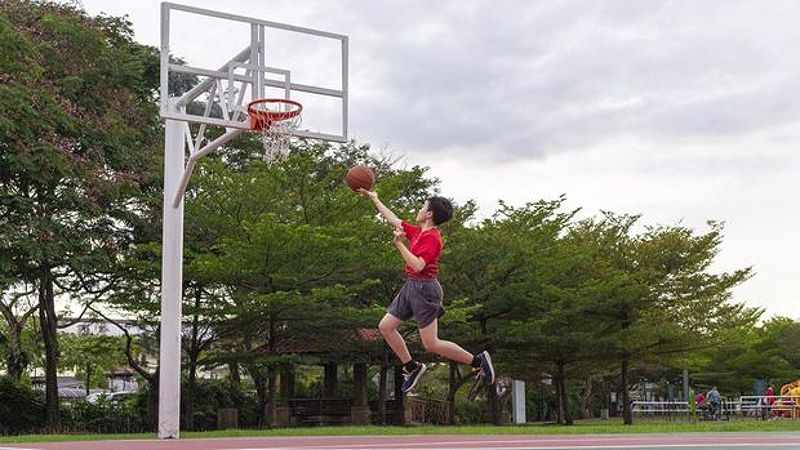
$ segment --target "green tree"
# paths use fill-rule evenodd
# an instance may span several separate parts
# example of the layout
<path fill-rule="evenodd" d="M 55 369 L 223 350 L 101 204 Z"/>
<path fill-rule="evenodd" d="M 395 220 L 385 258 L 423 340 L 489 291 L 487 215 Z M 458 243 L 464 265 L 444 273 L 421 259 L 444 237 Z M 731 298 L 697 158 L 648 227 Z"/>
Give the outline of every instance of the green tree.
<path fill-rule="evenodd" d="M 74 370 L 79 376 L 83 376 L 87 396 L 89 393 L 90 387 L 100 385 L 106 372 L 126 364 L 124 352 L 125 340 L 122 336 L 86 334 L 80 333 L 59 333 L 59 344 L 61 352 L 60 368 Z"/>
<path fill-rule="evenodd" d="M 720 336 L 719 344 L 700 353 L 691 363 L 693 378 L 699 385 L 707 389 L 714 385 L 719 386 L 721 392 L 732 395 L 753 395 L 753 380 L 758 378 L 766 380 L 778 386 L 798 378 L 798 372 L 796 343 L 797 333 L 800 326 L 794 320 L 783 317 L 777 317 L 767 321 L 761 325 L 757 324 L 762 311 L 751 309 L 743 309 L 740 314 L 741 318 L 738 322 L 726 321 L 726 332 Z"/>
<path fill-rule="evenodd" d="M 593 281 L 591 252 L 581 246 L 581 242 L 568 232 L 567 216 L 560 223 L 561 228 L 551 230 L 551 244 L 540 250 L 526 284 L 527 295 L 521 297 L 523 307 L 503 329 L 510 337 L 508 345 L 514 353 L 507 356 L 513 360 L 513 370 L 517 377 L 528 379 L 535 383 L 539 383 L 544 369 L 551 371 L 553 384 L 556 394 L 556 419 L 558 423 L 572 424 L 568 388 L 568 374 L 581 373 L 580 383 L 591 382 L 592 374 L 600 365 L 594 356 L 603 351 L 597 337 L 603 332 L 597 319 L 585 314 L 590 300 L 585 291 L 592 288 Z"/>
<path fill-rule="evenodd" d="M 461 297 L 469 300 L 467 304 L 478 307 L 471 315 L 472 329 L 466 332 L 478 332 L 478 337 L 464 336 L 464 341 L 492 350 L 497 349 L 498 371 L 513 369 L 503 361 L 517 361 L 519 356 L 517 343 L 513 342 L 512 331 L 507 327 L 526 320 L 541 310 L 541 278 L 553 254 L 556 240 L 574 213 L 560 211 L 564 198 L 553 201 L 544 201 L 513 207 L 501 203 L 499 210 L 492 216 L 471 227 L 455 231 L 449 241 L 446 256 L 448 260 L 446 284 L 457 298 Z M 490 420 L 495 423 L 500 423 L 499 405 L 494 390 L 488 389 L 488 409 Z M 504 349 L 512 349 L 506 354 Z"/>
<path fill-rule="evenodd" d="M 640 217 L 605 213 L 602 219 L 583 221 L 573 230 L 589 248 L 593 248 L 594 286 L 584 291 L 591 300 L 587 314 L 601 319 L 606 325 L 599 339 L 610 352 L 605 356 L 620 360 L 620 389 L 622 393 L 623 415 L 625 424 L 632 423 L 629 396 L 630 382 L 629 375 L 632 363 L 664 362 L 713 345 L 713 338 L 720 318 L 737 306 L 730 303 L 731 289 L 751 276 L 749 268 L 715 274 L 708 271 L 722 241 L 722 225 L 710 222 L 710 230 L 702 235 L 687 227 L 673 226 L 646 227 L 639 235 L 633 231 Z"/>
<path fill-rule="evenodd" d="M 769 349 L 773 346 L 778 349 L 782 358 L 797 372 L 800 367 L 800 349 L 797 344 L 800 340 L 800 322 L 787 317 L 782 317 L 778 316 L 768 320 L 764 325 L 768 335 Z"/>
<path fill-rule="evenodd" d="M 37 304 L 29 299 L 34 291 L 19 283 L 14 283 L 14 289 L 23 289 L 19 292 L 15 292 L 10 289 L 5 292 L 0 293 L 0 312 L 4 318 L 5 326 L 0 326 L 0 354 L 3 354 L 7 375 L 15 381 L 20 381 L 30 362 L 31 358 L 30 353 L 32 344 L 26 341 L 23 333 L 30 319 L 37 310 Z"/>
<path fill-rule="evenodd" d="M 16 0 L 0 2 L 0 102 L 0 215 L 3 227 L 0 243 L 3 255 L 3 270 L 10 269 L 20 278 L 37 287 L 38 309 L 46 355 L 46 404 L 50 426 L 59 425 L 56 370 L 59 356 L 56 332 L 58 295 L 68 292 L 80 299 L 87 290 L 96 293 L 106 281 L 104 275 L 130 236 L 129 222 L 136 214 L 135 202 L 140 184 L 144 184 L 158 159 L 159 137 L 155 98 L 158 70 L 157 50 L 134 43 L 129 23 L 126 19 L 88 16 L 74 6 Z"/>
<path fill-rule="evenodd" d="M 213 335 L 226 341 L 226 347 L 237 349 L 227 357 L 228 362 L 243 366 L 255 383 L 261 406 L 262 424 L 270 424 L 274 417 L 277 365 L 288 362 L 282 349 L 288 341 L 315 342 L 334 356 L 345 357 L 355 344 L 341 332 L 376 324 L 390 295 L 384 293 L 401 281 L 400 263 L 389 252 L 389 228 L 377 221 L 370 203 L 343 184 L 346 171 L 354 163 L 367 163 L 377 171 L 383 196 L 403 209 L 424 197 L 414 186 L 424 189 L 430 184 L 420 178 L 423 170 L 402 171 L 392 168 L 388 162 L 370 156 L 367 148 L 352 144 L 339 147 L 313 142 L 298 142 L 289 158 L 271 165 L 253 157 L 246 141 L 233 143 L 223 158 L 212 158 L 204 162 L 195 175 L 187 203 L 187 235 L 204 243 L 188 253 L 187 278 L 216 292 L 216 306 L 204 310 L 202 322 L 213 323 Z M 212 363 L 223 361 L 217 352 Z M 320 336 L 329 337 L 320 343 Z"/>

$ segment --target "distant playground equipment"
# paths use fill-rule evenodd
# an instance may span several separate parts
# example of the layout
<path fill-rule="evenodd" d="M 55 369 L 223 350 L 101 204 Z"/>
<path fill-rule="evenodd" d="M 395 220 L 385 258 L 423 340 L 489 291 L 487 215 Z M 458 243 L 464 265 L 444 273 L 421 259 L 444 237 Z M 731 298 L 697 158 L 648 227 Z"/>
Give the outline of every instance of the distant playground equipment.
<path fill-rule="evenodd" d="M 771 387 L 759 395 L 742 396 L 729 398 L 722 395 L 720 403 L 713 407 L 706 401 L 699 405 L 684 400 L 656 401 L 649 401 L 631 400 L 632 413 L 644 417 L 691 417 L 701 420 L 727 420 L 733 417 L 748 417 L 766 420 L 777 418 L 788 419 L 800 419 L 800 379 L 781 386 L 780 391 L 774 391 Z"/>
<path fill-rule="evenodd" d="M 800 418 L 800 379 L 796 381 L 783 385 L 779 392 L 774 392 L 769 387 L 764 395 L 750 396 L 743 396 L 739 398 L 739 403 L 736 409 L 746 416 L 759 417 L 765 420 L 772 418 L 787 418 L 796 419 Z"/>
<path fill-rule="evenodd" d="M 780 395 L 775 397 L 771 405 L 772 415 L 782 417 L 788 417 L 795 418 L 800 417 L 800 393 L 800 380 L 796 380 L 796 381 L 783 385 L 780 391 Z M 767 399 L 767 404 L 770 404 L 770 399 Z"/>

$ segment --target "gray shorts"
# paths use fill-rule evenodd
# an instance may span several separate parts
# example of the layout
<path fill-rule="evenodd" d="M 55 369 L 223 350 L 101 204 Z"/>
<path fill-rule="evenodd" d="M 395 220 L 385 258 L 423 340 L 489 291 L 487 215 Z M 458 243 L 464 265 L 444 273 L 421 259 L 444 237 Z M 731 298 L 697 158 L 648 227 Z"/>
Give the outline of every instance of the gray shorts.
<path fill-rule="evenodd" d="M 415 317 L 419 329 L 424 328 L 443 315 L 446 310 L 442 307 L 443 291 L 437 279 L 420 279 L 408 278 L 395 297 L 388 309 L 388 313 L 397 318 L 404 321 Z"/>

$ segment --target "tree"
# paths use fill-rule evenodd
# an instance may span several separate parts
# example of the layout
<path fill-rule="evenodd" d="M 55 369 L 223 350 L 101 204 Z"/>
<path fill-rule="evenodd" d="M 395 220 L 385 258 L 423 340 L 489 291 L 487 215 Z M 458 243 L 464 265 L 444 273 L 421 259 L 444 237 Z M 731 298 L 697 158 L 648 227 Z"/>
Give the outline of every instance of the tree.
<path fill-rule="evenodd" d="M 469 299 L 468 305 L 479 306 L 470 317 L 473 328 L 480 336 L 472 342 L 490 350 L 498 349 L 498 370 L 506 369 L 504 361 L 516 361 L 519 356 L 508 325 L 515 321 L 525 321 L 540 310 L 541 276 L 552 256 L 557 238 L 574 213 L 560 211 L 564 198 L 552 201 L 542 201 L 515 208 L 502 203 L 493 217 L 484 220 L 475 226 L 456 230 L 448 241 L 448 260 L 446 284 L 455 296 Z M 495 423 L 499 423 L 500 417 L 495 391 L 489 388 L 488 393 L 489 418 Z M 512 349 L 506 354 L 504 349 Z"/>
<path fill-rule="evenodd" d="M 23 286 L 19 283 L 15 283 L 15 289 L 24 289 L 20 292 L 9 291 L 0 293 L 0 310 L 5 322 L 5 327 L 0 327 L 0 347 L 5 355 L 5 366 L 9 377 L 16 381 L 21 379 L 30 362 L 30 346 L 26 344 L 23 333 L 30 318 L 37 310 L 37 304 L 29 299 L 34 290 L 29 287 Z"/>
<path fill-rule="evenodd" d="M 800 350 L 797 344 L 800 340 L 800 322 L 787 317 L 782 317 L 778 316 L 768 320 L 763 326 L 767 333 L 767 348 L 776 348 L 780 352 L 780 356 L 796 371 L 800 368 Z"/>
<path fill-rule="evenodd" d="M 620 389 L 622 393 L 623 415 L 625 424 L 632 423 L 629 396 L 629 377 L 631 362 L 663 361 L 711 346 L 719 319 L 736 306 L 729 303 L 732 288 L 750 277 L 750 268 L 715 274 L 708 271 L 722 240 L 722 225 L 709 222 L 710 231 L 697 235 L 693 229 L 677 226 L 646 227 L 640 235 L 632 232 L 640 217 L 605 213 L 602 219 L 581 221 L 572 231 L 593 253 L 594 283 L 585 293 L 591 301 L 585 313 L 604 322 L 603 335 L 598 337 L 609 352 L 606 356 L 620 360 Z"/>
<path fill-rule="evenodd" d="M 798 365 L 796 345 L 797 341 L 798 323 L 791 319 L 783 317 L 776 317 L 758 325 L 762 311 L 744 307 L 739 313 L 738 321 L 726 320 L 724 339 L 719 339 L 720 344 L 699 353 L 690 363 L 694 381 L 707 389 L 714 385 L 719 386 L 721 392 L 737 395 L 753 394 L 753 379 L 763 379 L 779 386 L 797 378 Z"/>
<path fill-rule="evenodd" d="M 365 162 L 376 170 L 384 198 L 404 208 L 423 197 L 418 189 L 425 189 L 430 183 L 420 178 L 423 171 L 417 168 L 407 171 L 393 169 L 389 161 L 369 156 L 367 147 L 353 144 L 337 147 L 316 142 L 297 141 L 289 158 L 270 165 L 253 157 L 252 138 L 244 137 L 224 149 L 225 157 L 208 158 L 195 174 L 187 200 L 187 283 L 205 288 L 214 305 L 206 303 L 198 322 L 212 327 L 212 335 L 225 341 L 226 347 L 238 349 L 226 357 L 229 363 L 243 366 L 255 382 L 261 406 L 262 424 L 269 425 L 274 415 L 277 365 L 293 361 L 281 350 L 291 341 L 314 342 L 331 356 L 345 357 L 355 344 L 341 332 L 376 324 L 383 308 L 377 306 L 391 297 L 383 292 L 401 280 L 396 257 L 392 258 L 386 243 L 388 228 L 376 220 L 371 204 L 345 186 L 343 178 L 348 168 L 356 162 Z M 216 352 L 211 364 L 218 364 L 225 360 Z M 319 341 L 319 336 L 337 336 L 335 340 Z"/>
<path fill-rule="evenodd" d="M 597 320 L 585 314 L 589 299 L 584 292 L 592 283 L 591 271 L 592 261 L 584 247 L 568 233 L 561 238 L 569 224 L 562 221 L 564 228 L 554 230 L 551 243 L 537 258 L 537 263 L 531 265 L 532 270 L 529 275 L 521 313 L 502 328 L 510 336 L 508 344 L 514 353 L 511 368 L 517 376 L 527 378 L 536 383 L 540 382 L 543 363 L 550 365 L 553 383 L 556 393 L 556 419 L 558 423 L 572 424 L 567 390 L 569 369 L 582 375 L 582 382 L 591 380 L 592 371 L 598 365 L 595 355 L 602 351 L 597 338 L 601 332 Z"/>
<path fill-rule="evenodd" d="M 81 333 L 60 333 L 59 338 L 59 343 L 62 354 L 59 362 L 61 368 L 74 370 L 79 374 L 83 375 L 86 392 L 88 396 L 91 386 L 100 384 L 105 373 L 126 363 L 124 352 L 125 344 L 125 337 L 118 336 L 85 334 Z"/>
<path fill-rule="evenodd" d="M 4 259 L 13 261 L 15 270 L 37 288 L 39 317 L 46 351 L 46 404 L 50 426 L 59 426 L 56 372 L 58 358 L 56 298 L 65 291 L 80 297 L 82 291 L 95 289 L 130 235 L 129 221 L 135 214 L 135 202 L 140 184 L 146 184 L 153 163 L 158 161 L 159 138 L 155 101 L 158 59 L 157 50 L 134 43 L 129 21 L 121 18 L 90 17 L 74 6 L 12 0 L 0 3 L 0 71 L 4 80 L 0 90 L 0 201 L 4 232 L 0 238 Z"/>

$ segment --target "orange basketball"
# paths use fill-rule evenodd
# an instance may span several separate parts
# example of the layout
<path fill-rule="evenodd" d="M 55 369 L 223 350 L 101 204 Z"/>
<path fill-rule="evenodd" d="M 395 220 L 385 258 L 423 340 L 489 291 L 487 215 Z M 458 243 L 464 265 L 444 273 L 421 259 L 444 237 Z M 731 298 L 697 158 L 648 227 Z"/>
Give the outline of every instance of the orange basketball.
<path fill-rule="evenodd" d="M 349 169 L 346 175 L 346 182 L 353 191 L 357 191 L 360 189 L 371 190 L 375 182 L 375 176 L 373 171 L 369 167 L 362 165 L 356 165 Z"/>

